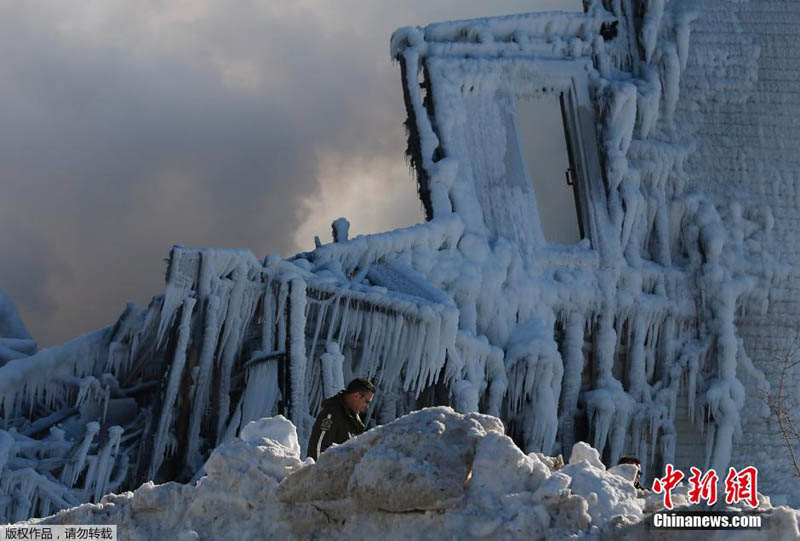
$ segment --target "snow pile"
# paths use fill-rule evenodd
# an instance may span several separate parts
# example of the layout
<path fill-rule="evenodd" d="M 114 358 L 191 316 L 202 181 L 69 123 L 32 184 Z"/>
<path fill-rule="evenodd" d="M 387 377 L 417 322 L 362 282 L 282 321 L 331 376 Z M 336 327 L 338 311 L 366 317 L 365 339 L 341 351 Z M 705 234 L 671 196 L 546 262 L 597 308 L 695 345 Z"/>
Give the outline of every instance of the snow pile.
<path fill-rule="evenodd" d="M 644 524 L 644 512 L 657 510 L 656 498 L 640 498 L 630 479 L 604 469 L 596 451 L 584 444 L 578 444 L 569 465 L 544 455 L 523 453 L 505 434 L 500 419 L 475 413 L 461 414 L 445 407 L 424 409 L 372 430 L 322 454 L 318 462 L 300 460 L 295 427 L 281 416 L 248 424 L 241 437 L 216 449 L 205 465 L 206 475 L 193 485 L 147 483 L 134 492 L 107 496 L 98 504 L 83 505 L 36 522 L 48 524 L 115 523 L 122 539 L 229 539 L 368 537 L 411 538 L 562 538 L 566 536 L 603 537 L 634 532 Z M 772 511 L 781 530 L 776 535 L 797 535 L 798 513 L 785 508 Z"/>

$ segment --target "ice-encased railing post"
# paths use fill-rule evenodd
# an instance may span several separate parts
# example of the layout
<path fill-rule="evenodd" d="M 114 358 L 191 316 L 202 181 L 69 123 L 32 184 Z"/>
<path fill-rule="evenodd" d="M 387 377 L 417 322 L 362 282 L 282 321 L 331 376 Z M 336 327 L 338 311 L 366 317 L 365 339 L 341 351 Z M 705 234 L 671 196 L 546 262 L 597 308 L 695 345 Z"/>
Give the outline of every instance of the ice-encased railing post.
<path fill-rule="evenodd" d="M 325 396 L 332 396 L 340 390 L 344 389 L 344 381 L 343 370 L 344 356 L 341 354 L 339 346 L 335 341 L 330 341 L 326 343 L 326 351 L 321 357 L 323 377 L 323 388 Z"/>

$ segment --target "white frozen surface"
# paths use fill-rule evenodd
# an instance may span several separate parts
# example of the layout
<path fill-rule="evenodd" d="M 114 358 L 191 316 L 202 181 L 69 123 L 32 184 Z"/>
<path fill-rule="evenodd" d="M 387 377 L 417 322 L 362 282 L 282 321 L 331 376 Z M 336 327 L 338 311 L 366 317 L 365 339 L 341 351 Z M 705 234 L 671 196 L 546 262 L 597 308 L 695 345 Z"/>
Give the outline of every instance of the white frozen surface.
<path fill-rule="evenodd" d="M 448 408 L 428 408 L 368 432 L 322 454 L 318 462 L 301 462 L 291 437 L 295 430 L 282 418 L 261 420 L 246 432 L 252 437 L 274 434 L 280 441 L 264 437 L 247 441 L 238 438 L 216 449 L 205 465 L 206 475 L 193 485 L 147 483 L 133 492 L 107 496 L 98 504 L 85 504 L 36 522 L 48 524 L 116 524 L 120 538 L 137 540 L 194 538 L 243 539 L 376 537 L 387 539 L 452 538 L 517 539 L 638 537 L 644 533 L 642 520 L 645 504 L 628 480 L 581 460 L 557 470 L 535 455 L 524 455 L 503 432 L 499 419 L 479 414 L 459 414 Z M 797 534 L 799 512 L 787 508 L 773 509 L 767 504 L 764 511 L 774 520 L 771 531 L 777 540 Z M 747 539 L 746 532 L 724 532 L 730 538 Z M 704 531 L 705 538 L 716 538 Z"/>
<path fill-rule="evenodd" d="M 281 415 L 270 418 L 264 418 L 248 423 L 241 431 L 239 437 L 246 442 L 251 443 L 257 443 L 262 439 L 272 440 L 280 444 L 289 450 L 293 454 L 300 457 L 300 447 L 295 426 L 287 419 Z"/>
<path fill-rule="evenodd" d="M 573 446 L 569 461 L 570 465 L 575 464 L 583 460 L 587 462 L 594 467 L 604 470 L 606 469 L 600 458 L 599 452 L 588 444 L 584 442 L 578 442 Z"/>
<path fill-rule="evenodd" d="M 709 29 L 692 50 L 693 2 L 630 2 L 592 2 L 588 14 L 527 15 L 402 29 L 392 37 L 392 54 L 404 63 L 409 111 L 418 145 L 431 220 L 408 228 L 348 239 L 345 221 L 336 221 L 337 241 L 286 261 L 271 255 L 261 264 L 249 251 L 172 249 L 166 293 L 146 312 L 121 319 L 115 336 L 108 329 L 25 358 L 10 353 L 0 371 L 0 406 L 19 428 L 44 433 L 62 413 L 80 440 L 88 419 L 104 420 L 113 395 L 142 390 L 137 379 L 158 351 L 171 353 L 152 377 L 164 406 L 145 428 L 129 421 L 133 434 L 80 446 L 69 464 L 49 487 L 43 509 L 73 502 L 84 469 L 90 482 L 80 495 L 82 502 L 111 484 L 109 463 L 117 452 L 120 483 L 128 472 L 122 463 L 144 430 L 154 441 L 148 477 L 197 471 L 212 448 L 232 440 L 240 428 L 288 404 L 301 452 L 320 401 L 355 375 L 373 378 L 379 389 L 366 421 L 384 423 L 426 404 L 423 394 L 441 380 L 449 402 L 461 413 L 483 411 L 505 419 L 524 451 L 512 449 L 500 430 L 443 428 L 455 441 L 430 441 L 425 456 L 397 435 L 371 436 L 374 445 L 344 446 L 284 486 L 304 482 L 304 492 L 343 493 L 329 478 L 347 468 L 348 482 L 372 497 L 352 500 L 377 514 L 436 509 L 481 509 L 500 522 L 477 521 L 485 535 L 535 529 L 603 527 L 611 513 L 636 523 L 642 511 L 599 458 L 633 454 L 641 458 L 644 482 L 659 473 L 654 466 L 678 461 L 721 471 L 731 462 L 754 461 L 789 503 L 800 502 L 800 484 L 784 475 L 788 457 L 738 449 L 744 426 L 767 430 L 759 393 L 769 388 L 762 360 L 750 360 L 749 344 L 779 345 L 785 330 L 763 330 L 754 338 L 741 331 L 777 304 L 774 286 L 786 282 L 788 267 L 770 252 L 774 236 L 796 220 L 797 205 L 782 214 L 739 197 L 722 173 L 724 195 L 703 189 L 691 129 L 704 127 L 694 108 L 719 102 L 710 87 L 724 81 L 726 104 L 746 102 L 759 75 L 757 62 L 726 66 L 740 55 L 758 57 L 758 47 L 745 47 L 731 57 L 727 44 L 708 45 Z M 590 238 L 569 247 L 545 242 L 539 229 L 536 200 L 514 142 L 515 100 L 551 96 L 565 91 L 589 117 L 585 129 L 586 201 Z M 249 446 L 238 441 L 219 450 L 205 467 L 224 467 L 228 456 L 246 457 Z M 567 473 L 539 479 L 548 454 L 568 456 Z M 407 476 L 426 497 L 392 496 L 392 480 Z M 291 393 L 280 397 L 277 361 L 288 355 Z M 739 29 L 711 0 L 697 3 L 712 22 L 721 17 L 726 28 Z M 31 487 L 30 475 L 15 473 L 0 496 Z M 620 36 L 607 42 L 597 32 L 616 17 Z M 58 429 L 38 442 L 50 448 L 65 447 Z M 734 162 L 717 158 L 715 144 L 701 150 L 703 162 Z M 291 443 L 263 456 L 295 457 Z M 684 70 L 699 70 L 704 75 L 687 87 Z M 563 513 L 557 521 L 547 506 L 556 500 Z M 452 445 L 470 449 L 465 458 L 448 452 Z M 499 495 L 508 486 L 531 498 Z M 6 337 L 0 351 L 25 344 Z M 421 88 L 418 73 L 424 62 L 428 86 Z M 44 419 L 25 419 L 29 411 L 46 411 Z M 765 173 L 757 185 L 781 184 Z M 42 471 L 50 466 L 38 457 L 29 460 Z M 13 517 L 38 509 L 20 504 Z M 4 454 L 14 455 L 18 449 L 5 441 Z M 762 169 L 762 154 L 746 170 Z M 727 139 L 714 132 L 707 137 L 712 143 Z M 596 450 L 575 440 L 591 438 Z M 559 499 L 574 484 L 570 499 Z"/>

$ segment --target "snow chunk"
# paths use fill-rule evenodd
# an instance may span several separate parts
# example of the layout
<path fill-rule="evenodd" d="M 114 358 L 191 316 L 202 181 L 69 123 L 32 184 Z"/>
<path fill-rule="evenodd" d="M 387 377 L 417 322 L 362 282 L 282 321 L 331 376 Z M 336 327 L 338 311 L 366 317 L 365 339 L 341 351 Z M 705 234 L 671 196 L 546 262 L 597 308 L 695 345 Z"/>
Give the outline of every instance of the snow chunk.
<path fill-rule="evenodd" d="M 583 496 L 588 501 L 592 524 L 601 527 L 611 520 L 619 520 L 614 517 L 621 516 L 622 522 L 633 523 L 643 519 L 642 502 L 638 500 L 636 490 L 630 482 L 618 476 L 596 467 L 587 460 L 583 460 L 573 463 L 571 459 L 569 466 L 564 467 L 561 471 L 572 478 L 570 488 L 573 493 Z"/>
<path fill-rule="evenodd" d="M 633 483 L 634 483 L 637 476 L 639 472 L 639 468 L 633 464 L 620 464 L 609 469 L 608 472 L 619 476 Z"/>
<path fill-rule="evenodd" d="M 300 447 L 295 426 L 287 419 L 281 415 L 269 418 L 263 418 L 259 420 L 248 423 L 241 431 L 240 438 L 249 443 L 258 443 L 263 439 L 273 440 L 290 451 L 292 456 L 300 457 Z"/>
<path fill-rule="evenodd" d="M 535 454 L 525 455 L 514 443 L 509 437 L 491 431 L 478 443 L 472 466 L 472 471 L 469 487 L 470 495 L 479 497 L 483 494 L 497 494 L 530 491 L 535 491 L 550 475 L 550 470 Z"/>
<path fill-rule="evenodd" d="M 584 442 L 577 442 L 573 447 L 569 462 L 570 465 L 575 464 L 582 460 L 586 461 L 598 469 L 605 470 L 605 466 L 600 459 L 599 452 L 588 444 Z"/>

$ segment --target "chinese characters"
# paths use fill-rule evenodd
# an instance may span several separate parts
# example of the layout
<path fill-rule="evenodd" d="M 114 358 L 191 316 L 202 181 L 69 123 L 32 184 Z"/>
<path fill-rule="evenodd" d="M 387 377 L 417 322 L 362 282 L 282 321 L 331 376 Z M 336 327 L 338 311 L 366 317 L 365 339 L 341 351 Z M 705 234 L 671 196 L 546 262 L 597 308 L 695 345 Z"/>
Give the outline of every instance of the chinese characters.
<path fill-rule="evenodd" d="M 753 508 L 758 507 L 757 490 L 757 468 L 750 466 L 738 471 L 731 466 L 724 481 L 725 499 L 726 504 L 734 504 L 743 502 Z M 718 499 L 718 492 L 719 477 L 713 468 L 704 474 L 698 468 L 690 467 L 689 487 L 688 498 L 690 503 L 695 504 L 705 501 L 710 506 L 715 504 Z M 656 493 L 663 494 L 664 506 L 669 510 L 673 509 L 672 490 L 678 486 L 684 477 L 683 471 L 674 469 L 673 464 L 667 464 L 665 470 L 665 477 L 654 479 L 652 489 Z"/>

